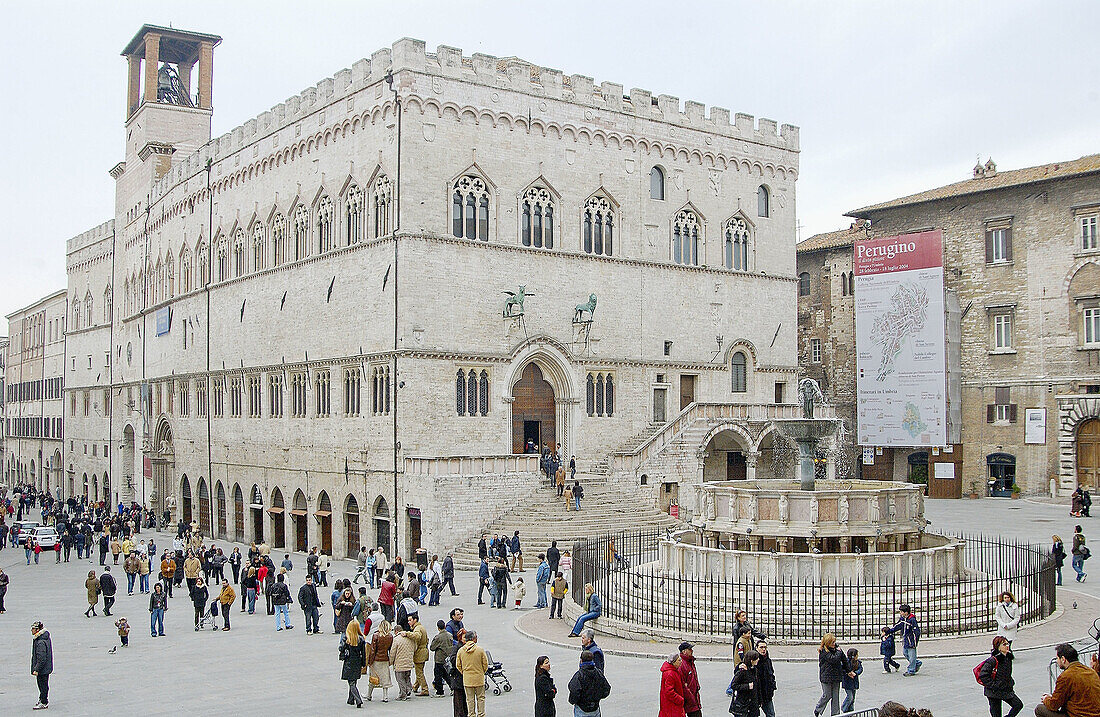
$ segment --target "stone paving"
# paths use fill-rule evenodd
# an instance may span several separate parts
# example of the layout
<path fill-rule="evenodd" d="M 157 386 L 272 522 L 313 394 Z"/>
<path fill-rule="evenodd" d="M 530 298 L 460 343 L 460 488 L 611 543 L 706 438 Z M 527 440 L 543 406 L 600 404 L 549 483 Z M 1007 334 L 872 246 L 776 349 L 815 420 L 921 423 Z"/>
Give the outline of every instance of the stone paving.
<path fill-rule="evenodd" d="M 0 624 L 0 701 L 5 715 L 29 711 L 38 694 L 29 672 L 30 622 L 41 618 L 53 635 L 56 669 L 51 681 L 51 712 L 72 715 L 127 714 L 176 715 L 196 710 L 269 709 L 337 715 L 345 712 L 346 684 L 340 681 L 335 635 L 307 636 L 299 609 L 291 609 L 296 630 L 276 633 L 272 616 L 234 612 L 232 632 L 193 632 L 191 604 L 183 597 L 173 598 L 166 620 L 166 638 L 149 638 L 147 595 L 126 596 L 121 566 L 113 569 L 123 586 L 114 614 L 127 616 L 133 626 L 130 647 L 109 652 L 119 641 L 109 618 L 84 618 L 84 580 L 89 569 L 99 570 L 98 560 L 55 565 L 52 556 L 37 566 L 25 566 L 22 551 L 0 551 L 0 564 L 12 578 Z M 466 608 L 466 625 L 480 631 L 482 644 L 505 665 L 514 691 L 488 698 L 488 715 L 528 715 L 532 713 L 532 670 L 536 655 L 549 654 L 559 689 L 558 714 L 572 714 L 566 699 L 566 683 L 576 668 L 578 643 L 564 637 L 570 626 L 564 621 L 545 621 L 546 611 L 492 611 L 476 604 L 476 576 L 462 571 L 457 579 L 461 597 L 444 597 L 440 608 L 424 608 L 425 623 L 430 626 L 456 605 Z M 856 707 L 867 707 L 889 699 L 929 707 L 937 716 L 978 717 L 989 712 L 970 671 L 980 657 L 931 657 L 949 651 L 930 640 L 922 643 L 922 655 L 928 656 L 919 676 L 882 675 L 876 649 L 863 654 L 866 663 Z M 1075 522 L 1065 506 L 1037 502 L 987 499 L 979 501 L 928 501 L 927 512 L 936 529 L 976 529 L 1043 542 L 1055 531 L 1068 538 Z M 1067 565 L 1067 581 L 1058 596 L 1066 612 L 1054 622 L 1019 634 L 1020 649 L 1013 672 L 1029 715 L 1037 698 L 1049 688 L 1047 670 L 1052 650 L 1025 647 L 1062 640 L 1087 627 L 1100 612 L 1100 586 L 1093 582 L 1074 583 Z M 607 655 L 607 675 L 614 691 L 603 707 L 605 717 L 657 712 L 660 658 L 667 646 L 600 639 L 613 652 L 640 652 L 645 656 Z M 776 708 L 779 715 L 808 715 L 818 694 L 816 666 L 810 662 L 778 662 Z M 705 715 L 727 714 L 730 664 L 722 659 L 699 662 Z M 422 698 L 400 703 L 368 702 L 364 711 L 390 715 L 451 715 L 450 700 Z M 329 581 L 352 574 L 352 563 L 337 560 Z M 304 556 L 296 555 L 291 590 L 296 594 L 304 565 Z M 954 653 L 978 650 L 982 638 L 962 638 Z M 785 654 L 776 657 L 807 658 L 804 648 L 788 648 Z M 727 648 L 699 648 L 702 655 Z M 158 545 L 168 545 L 168 536 L 158 535 Z M 533 584 L 525 602 L 534 605 Z M 519 630 L 528 631 L 539 639 L 526 638 Z M 533 580 L 531 568 L 523 576 Z"/>

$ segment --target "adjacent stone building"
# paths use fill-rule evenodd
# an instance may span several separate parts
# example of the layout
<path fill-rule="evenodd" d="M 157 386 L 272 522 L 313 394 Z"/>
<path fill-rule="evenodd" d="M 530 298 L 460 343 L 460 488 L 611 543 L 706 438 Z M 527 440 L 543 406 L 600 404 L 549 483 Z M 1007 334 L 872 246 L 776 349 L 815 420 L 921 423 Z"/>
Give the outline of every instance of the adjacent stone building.
<path fill-rule="evenodd" d="M 971 179 L 852 211 L 848 215 L 870 222 L 869 236 L 879 237 L 931 229 L 943 231 L 946 292 L 958 298 L 961 359 L 957 372 L 960 387 L 960 446 L 965 454 L 946 458 L 962 467 L 959 491 L 1007 495 L 1015 482 L 1027 493 L 1065 493 L 1080 485 L 1096 489 L 1100 467 L 1100 154 L 1013 171 L 998 171 L 992 161 L 976 166 Z M 876 456 L 876 469 L 895 477 L 922 471 L 928 475 L 928 461 L 944 460 L 941 449 L 885 452 Z M 799 248 L 807 260 L 816 252 Z M 843 276 L 843 260 L 837 257 L 837 267 Z M 806 324 L 807 337 L 816 330 Z"/>
<path fill-rule="evenodd" d="M 32 484 L 41 489 L 62 486 L 63 420 L 63 399 L 65 350 L 66 292 L 61 290 L 7 316 L 9 333 L 4 360 L 4 481 L 6 485 Z"/>
<path fill-rule="evenodd" d="M 769 421 L 794 410 L 796 372 L 794 216 L 799 143 L 796 127 L 662 95 L 505 59 L 402 39 L 213 140 L 211 136 L 214 36 L 145 25 L 124 50 L 129 69 L 124 160 L 111 170 L 117 186 L 115 220 L 68 242 L 69 296 L 92 318 L 71 329 L 70 400 L 92 407 L 73 415 L 73 449 L 106 441 L 107 456 L 76 451 L 74 472 L 122 500 L 138 500 L 198 521 L 209 534 L 351 553 L 361 544 L 398 545 L 402 553 L 454 544 L 537 487 L 538 446 L 557 446 L 587 471 L 605 471 L 646 500 L 677 494 L 674 487 L 709 477 L 749 476 L 770 458 Z"/>

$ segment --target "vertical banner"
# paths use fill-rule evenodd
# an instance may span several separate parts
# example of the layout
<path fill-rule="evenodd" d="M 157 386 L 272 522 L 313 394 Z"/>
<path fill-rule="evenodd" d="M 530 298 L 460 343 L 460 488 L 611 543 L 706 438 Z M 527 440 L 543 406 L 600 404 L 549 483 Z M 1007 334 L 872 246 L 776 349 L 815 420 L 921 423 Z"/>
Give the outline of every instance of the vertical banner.
<path fill-rule="evenodd" d="M 901 447 L 920 446 L 941 446 L 947 444 L 946 407 L 945 319 L 941 230 L 858 241 L 854 245 L 858 444 Z"/>

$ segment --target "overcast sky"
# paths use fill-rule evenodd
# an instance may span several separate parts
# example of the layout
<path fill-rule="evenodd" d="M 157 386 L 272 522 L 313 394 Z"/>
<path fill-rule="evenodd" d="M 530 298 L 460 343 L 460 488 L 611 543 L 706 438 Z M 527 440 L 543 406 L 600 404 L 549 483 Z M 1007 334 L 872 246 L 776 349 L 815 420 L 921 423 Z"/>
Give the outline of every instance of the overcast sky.
<path fill-rule="evenodd" d="M 992 157 L 1004 170 L 1098 153 L 1100 122 L 1100 1 L 1020 2 L 1006 0 L 925 2 L 734 1 L 476 2 L 366 2 L 206 2 L 5 2 L 6 40 L 0 47 L 1 212 L 8 229 L 0 235 L 0 314 L 7 314 L 65 285 L 65 240 L 112 217 L 114 187 L 107 171 L 122 158 L 127 66 L 119 52 L 144 22 L 222 35 L 223 43 L 215 50 L 213 133 L 216 137 L 404 35 L 425 40 L 431 52 L 439 43 L 498 56 L 515 55 L 547 67 L 650 90 L 800 126 L 801 157 L 796 201 L 802 238 L 848 225 L 845 210 L 967 178 L 977 156 Z"/>

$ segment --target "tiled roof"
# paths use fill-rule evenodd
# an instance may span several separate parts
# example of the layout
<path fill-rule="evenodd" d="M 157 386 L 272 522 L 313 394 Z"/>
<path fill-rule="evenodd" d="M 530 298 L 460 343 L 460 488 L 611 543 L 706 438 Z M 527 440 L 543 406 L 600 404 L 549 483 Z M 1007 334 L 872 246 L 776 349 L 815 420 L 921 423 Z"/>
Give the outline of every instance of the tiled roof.
<path fill-rule="evenodd" d="M 972 194 L 1055 179 L 1100 172 L 1100 154 L 1093 154 L 1077 159 L 1015 170 L 999 171 L 992 175 L 981 176 L 919 193 L 850 211 L 847 216 L 866 218 L 872 213 L 882 210 Z"/>
<path fill-rule="evenodd" d="M 848 228 L 814 235 L 796 244 L 796 251 L 800 253 L 849 246 L 853 245 L 854 240 L 866 237 L 865 229 L 860 222 L 855 222 Z"/>

